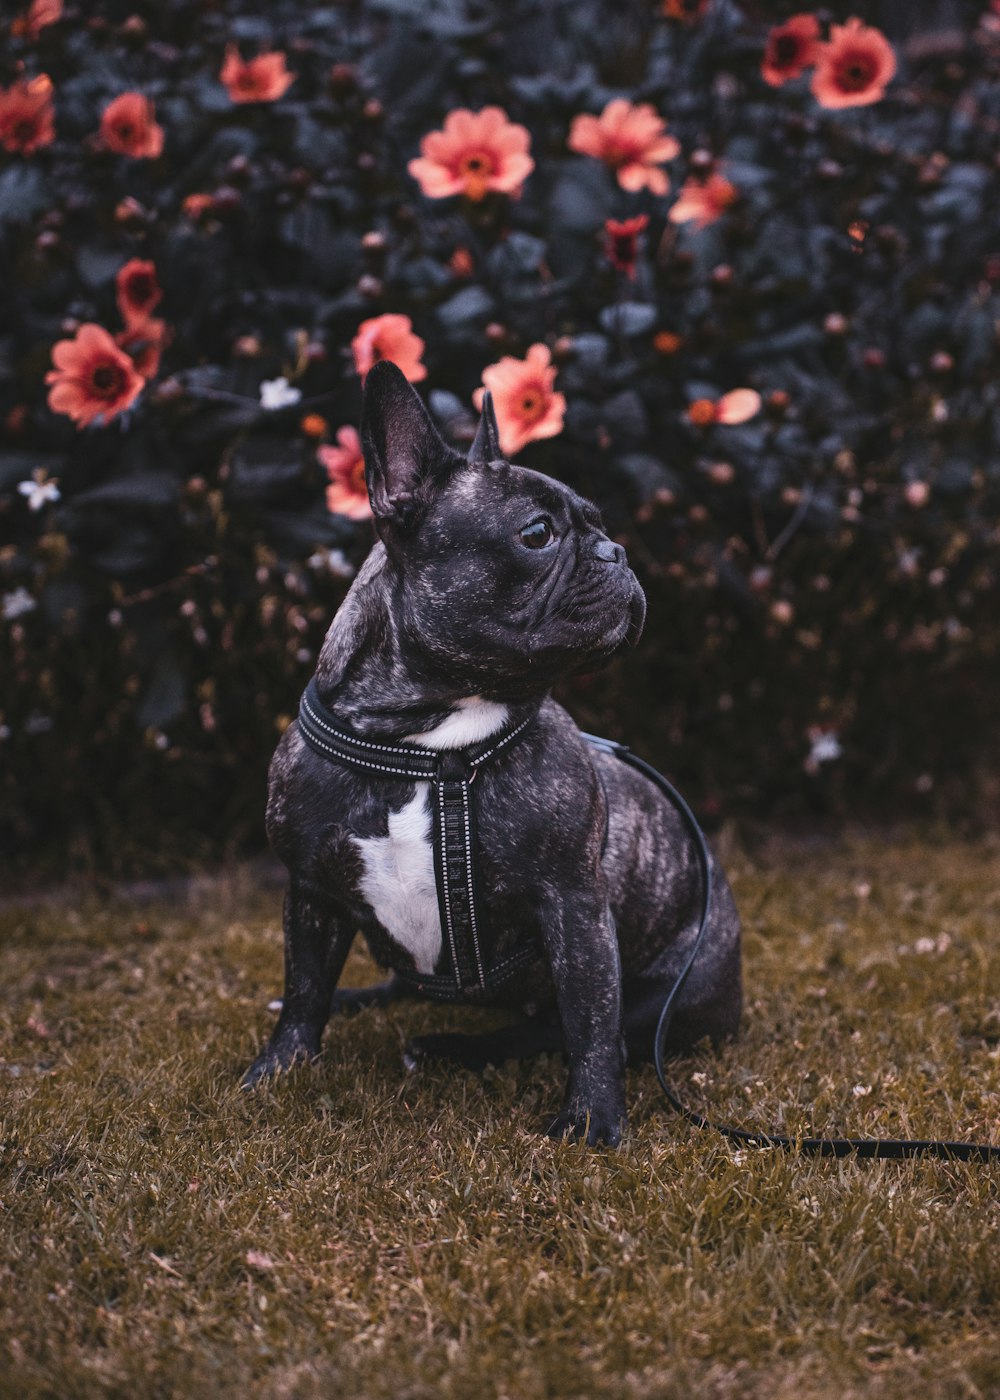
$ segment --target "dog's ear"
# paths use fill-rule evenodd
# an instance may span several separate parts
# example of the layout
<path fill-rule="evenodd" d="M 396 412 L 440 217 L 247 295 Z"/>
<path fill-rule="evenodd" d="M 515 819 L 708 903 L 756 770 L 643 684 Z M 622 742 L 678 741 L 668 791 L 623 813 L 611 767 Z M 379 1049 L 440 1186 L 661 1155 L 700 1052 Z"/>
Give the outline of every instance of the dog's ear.
<path fill-rule="evenodd" d="M 481 417 L 473 443 L 468 456 L 469 464 L 479 466 L 486 466 L 495 461 L 504 459 L 499 440 L 499 430 L 493 404 L 492 396 L 489 390 L 484 390 L 482 401 Z"/>
<path fill-rule="evenodd" d="M 463 459 L 443 442 L 418 395 L 396 365 L 389 360 L 377 362 L 366 376 L 361 428 L 369 498 L 380 535 L 385 527 L 403 528 L 415 522 L 437 485 L 441 484 Z"/>

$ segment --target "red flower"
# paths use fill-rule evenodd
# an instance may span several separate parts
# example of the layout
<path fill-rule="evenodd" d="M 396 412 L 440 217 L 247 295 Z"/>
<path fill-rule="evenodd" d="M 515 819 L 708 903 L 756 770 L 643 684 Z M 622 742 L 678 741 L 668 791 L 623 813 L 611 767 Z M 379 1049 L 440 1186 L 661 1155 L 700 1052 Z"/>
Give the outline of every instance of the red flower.
<path fill-rule="evenodd" d="M 360 325 L 352 344 L 356 370 L 363 380 L 376 362 L 385 359 L 393 361 L 410 382 L 418 382 L 426 377 L 427 371 L 421 360 L 425 342 L 413 332 L 411 318 L 401 314 L 385 314 L 365 321 Z"/>
<path fill-rule="evenodd" d="M 736 425 L 747 421 L 758 413 L 761 407 L 761 396 L 754 390 L 741 388 L 722 395 L 717 401 L 705 398 L 696 400 L 688 407 L 688 419 L 697 426 L 708 426 L 715 423 L 726 425 Z"/>
<path fill-rule="evenodd" d="M 364 459 L 359 435 L 353 427 L 345 426 L 337 431 L 337 441 L 341 446 L 324 445 L 317 448 L 317 458 L 326 471 L 330 482 L 326 492 L 327 507 L 330 512 L 358 520 L 369 518 L 372 514 L 366 484 Z"/>
<path fill-rule="evenodd" d="M 695 23 L 701 20 L 707 11 L 710 0 L 663 0 L 662 7 L 662 13 L 668 18 L 687 23 Z"/>
<path fill-rule="evenodd" d="M 819 23 L 814 15 L 803 13 L 791 17 L 786 23 L 774 27 L 770 30 L 761 70 L 762 75 L 766 82 L 773 86 L 780 86 L 789 80 L 799 77 L 805 69 L 816 63 L 820 47 L 819 39 L 820 29 Z"/>
<path fill-rule="evenodd" d="M 214 200 L 212 195 L 205 193 L 192 193 L 185 197 L 182 203 L 182 211 L 185 216 L 196 221 L 204 214 L 212 208 Z"/>
<path fill-rule="evenodd" d="M 54 412 L 68 415 L 82 428 L 100 419 L 105 425 L 130 406 L 144 387 L 145 379 L 137 371 L 132 361 L 115 343 L 109 333 L 97 324 L 85 323 L 79 327 L 74 339 L 56 342 L 52 351 L 53 369 L 46 376 L 46 383 L 52 385 L 47 401 Z"/>
<path fill-rule="evenodd" d="M 699 230 L 717 220 L 738 197 L 738 192 L 734 186 L 717 173 L 712 173 L 704 182 L 693 180 L 686 181 L 668 215 L 669 220 L 674 223 L 695 222 Z"/>
<path fill-rule="evenodd" d="M 615 268 L 624 272 L 632 279 L 635 275 L 639 236 L 649 223 L 648 216 L 641 215 L 624 221 L 606 220 L 605 225 L 606 240 L 605 251 L 609 260 Z"/>
<path fill-rule="evenodd" d="M 484 370 L 482 376 L 484 386 L 491 391 L 499 427 L 501 448 L 509 457 L 530 441 L 557 436 L 562 431 L 566 402 L 564 396 L 553 391 L 556 369 L 550 364 L 551 358 L 548 348 L 540 343 L 529 348 L 525 361 L 506 356 Z M 482 409 L 483 388 L 474 393 L 475 407 Z"/>
<path fill-rule="evenodd" d="M 26 14 L 15 19 L 11 27 L 11 32 L 18 37 L 25 37 L 33 41 L 37 40 L 42 29 L 60 20 L 63 12 L 63 0 L 33 0 Z"/>
<path fill-rule="evenodd" d="M 464 108 L 449 112 L 442 129 L 428 133 L 421 141 L 421 156 L 409 162 L 408 171 L 418 182 L 424 195 L 430 198 L 443 198 L 460 194 L 474 201 L 482 200 L 490 190 L 518 196 L 524 181 L 535 167 L 529 153 L 530 135 L 526 128 L 510 122 L 502 108 L 490 106 L 476 113 Z"/>
<path fill-rule="evenodd" d="M 164 130 L 156 123 L 153 102 L 139 92 L 125 92 L 112 101 L 103 112 L 99 136 L 108 150 L 135 158 L 156 158 L 163 152 Z"/>
<path fill-rule="evenodd" d="M 165 321 L 151 318 L 128 324 L 115 338 L 116 344 L 126 351 L 138 373 L 148 382 L 159 373 L 161 351 L 169 341 L 170 337 Z"/>
<path fill-rule="evenodd" d="M 116 298 L 120 314 L 127 327 L 139 325 L 147 321 L 162 298 L 163 293 L 157 282 L 155 264 L 150 261 L 131 259 L 116 273 Z"/>
<path fill-rule="evenodd" d="M 42 74 L 32 79 L 17 81 L 5 90 L 0 88 L 0 144 L 9 152 L 19 152 L 27 156 L 43 146 L 51 144 L 55 137 L 54 119 L 53 86 L 47 75 Z"/>
<path fill-rule="evenodd" d="M 648 188 L 654 195 L 665 195 L 669 188 L 668 176 L 659 166 L 679 155 L 680 143 L 666 133 L 666 125 L 651 104 L 642 103 L 633 105 L 624 99 L 615 99 L 608 103 L 599 117 L 583 114 L 573 119 L 568 140 L 569 149 L 603 160 L 615 172 L 620 186 L 630 192 Z"/>
<path fill-rule="evenodd" d="M 262 53 L 250 60 L 242 60 L 236 46 L 231 44 L 226 47 L 225 59 L 220 74 L 220 80 L 226 86 L 231 102 L 238 103 L 270 102 L 281 98 L 298 76 L 287 69 L 285 55 L 280 51 Z"/>
<path fill-rule="evenodd" d="M 896 72 L 896 58 L 891 44 L 877 28 L 865 25 L 858 18 L 850 18 L 843 26 L 831 25 L 829 43 L 819 46 L 811 90 L 819 104 L 831 110 L 871 104 L 883 98 L 885 88 Z"/>

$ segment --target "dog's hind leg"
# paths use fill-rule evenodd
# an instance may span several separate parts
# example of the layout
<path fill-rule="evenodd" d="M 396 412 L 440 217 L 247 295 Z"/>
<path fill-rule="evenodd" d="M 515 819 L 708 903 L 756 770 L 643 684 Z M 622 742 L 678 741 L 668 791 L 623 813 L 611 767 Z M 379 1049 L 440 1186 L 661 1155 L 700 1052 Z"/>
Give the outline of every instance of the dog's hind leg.
<path fill-rule="evenodd" d="M 481 1073 L 490 1064 L 499 1065 L 508 1060 L 525 1058 L 563 1049 L 563 1035 L 557 1020 L 540 1017 L 530 1017 L 482 1034 L 440 1033 L 414 1037 L 408 1044 L 404 1053 L 404 1061 L 409 1069 L 415 1068 L 421 1060 L 444 1060 Z"/>
<path fill-rule="evenodd" d="M 737 1036 L 742 1004 L 739 919 L 727 883 L 718 875 L 710 931 L 681 993 L 663 1045 L 666 1053 L 683 1053 L 707 1036 L 715 1046 Z M 653 1060 L 654 1040 L 663 1006 L 673 987 L 684 958 L 671 948 L 643 973 L 627 978 L 623 986 L 623 1023 L 629 1064 L 633 1065 Z"/>

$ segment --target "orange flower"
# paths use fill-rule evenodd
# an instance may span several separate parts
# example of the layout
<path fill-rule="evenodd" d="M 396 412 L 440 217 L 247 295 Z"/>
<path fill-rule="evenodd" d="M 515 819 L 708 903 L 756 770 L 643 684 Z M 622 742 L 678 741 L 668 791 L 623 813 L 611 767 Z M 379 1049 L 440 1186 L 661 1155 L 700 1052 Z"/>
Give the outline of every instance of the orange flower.
<path fill-rule="evenodd" d="M 108 150 L 135 158 L 156 158 L 162 153 L 164 141 L 163 128 L 156 123 L 153 102 L 140 92 L 125 92 L 112 101 L 102 114 L 99 136 Z"/>
<path fill-rule="evenodd" d="M 159 372 L 161 351 L 167 344 L 170 337 L 165 321 L 151 318 L 128 324 L 115 338 L 115 343 L 127 352 L 139 374 L 146 380 L 154 378 Z"/>
<path fill-rule="evenodd" d="M 476 113 L 464 108 L 454 110 L 446 117 L 443 129 L 428 133 L 421 141 L 421 156 L 409 162 L 408 172 L 419 183 L 424 196 L 440 199 L 462 193 L 470 200 L 481 201 L 490 190 L 518 197 L 524 181 L 535 167 L 529 153 L 530 135 L 526 128 L 510 122 L 502 108 L 489 106 Z"/>
<path fill-rule="evenodd" d="M 55 412 L 68 415 L 82 428 L 99 419 L 105 424 L 131 406 L 146 382 L 128 356 L 120 349 L 107 331 L 97 324 L 85 323 L 79 327 L 74 339 L 56 342 L 52 351 L 53 369 L 46 376 L 46 383 L 52 386 L 48 398 L 49 407 Z"/>
<path fill-rule="evenodd" d="M 366 485 L 364 459 L 359 435 L 352 426 L 344 426 L 337 431 L 338 446 L 324 445 L 317 448 L 317 458 L 326 471 L 330 482 L 326 492 L 327 507 L 330 512 L 358 520 L 369 518 L 372 514 Z"/>
<path fill-rule="evenodd" d="M 665 195 L 669 188 L 668 176 L 659 166 L 679 155 L 680 147 L 675 138 L 666 134 L 666 125 L 651 104 L 641 103 L 634 106 L 624 99 L 615 99 L 608 103 L 599 117 L 583 114 L 573 119 L 568 140 L 569 149 L 603 160 L 615 172 L 620 186 L 630 192 L 647 188 L 655 195 Z"/>
<path fill-rule="evenodd" d="M 56 22 L 63 16 L 63 0 L 33 0 L 26 14 L 15 19 L 11 27 L 11 32 L 18 37 L 26 37 L 32 41 L 37 40 L 42 29 Z"/>
<path fill-rule="evenodd" d="M 864 25 L 860 19 L 851 18 L 843 25 L 831 25 L 829 43 L 819 46 L 811 88 L 814 97 L 824 108 L 837 109 L 871 104 L 883 98 L 885 88 L 896 72 L 896 58 L 891 44 L 877 28 Z"/>
<path fill-rule="evenodd" d="M 761 70 L 762 75 L 766 82 L 773 86 L 780 86 L 789 80 L 799 77 L 805 69 L 816 62 L 820 47 L 819 39 L 820 27 L 816 16 L 803 12 L 792 17 L 785 23 L 774 27 L 770 30 Z"/>
<path fill-rule="evenodd" d="M 668 215 L 670 221 L 677 224 L 695 220 L 697 228 L 701 229 L 716 221 L 738 197 L 738 192 L 734 186 L 717 173 L 713 173 L 703 182 L 690 179 L 686 181 Z"/>
<path fill-rule="evenodd" d="M 677 333 L 667 330 L 661 330 L 654 337 L 653 343 L 656 351 L 666 357 L 677 353 L 683 345 L 683 338 Z"/>
<path fill-rule="evenodd" d="M 363 381 L 374 364 L 379 360 L 386 359 L 393 361 L 410 382 L 418 382 L 426 378 L 427 370 L 420 360 L 426 343 L 413 332 L 411 318 L 401 314 L 385 314 L 365 321 L 359 327 L 352 344 L 356 369 Z"/>
<path fill-rule="evenodd" d="M 280 51 L 262 53 L 250 60 L 242 60 L 236 46 L 230 43 L 226 49 L 224 62 L 220 74 L 220 80 L 226 86 L 231 102 L 238 103 L 270 102 L 281 98 L 298 76 L 287 69 L 285 55 Z"/>
<path fill-rule="evenodd" d="M 18 81 L 6 89 L 0 89 L 0 144 L 9 152 L 19 152 L 27 156 L 42 147 L 51 144 L 55 138 L 53 94 L 53 84 L 46 74 L 41 74 L 33 79 Z"/>
<path fill-rule="evenodd" d="M 551 353 L 543 343 L 531 346 L 524 361 L 505 356 L 497 363 L 487 367 L 482 374 L 483 386 L 491 391 L 499 427 L 501 448 L 507 456 L 513 455 L 530 441 L 557 436 L 562 431 L 566 402 L 564 396 L 553 391 L 557 371 L 551 364 Z M 483 387 L 474 393 L 475 406 L 481 410 L 484 391 Z"/>
<path fill-rule="evenodd" d="M 696 400 L 688 407 L 688 419 L 697 426 L 706 427 L 712 424 L 734 425 L 746 422 L 757 414 L 761 407 L 761 396 L 751 389 L 741 388 L 722 395 L 717 401 L 706 398 Z"/>
<path fill-rule="evenodd" d="M 326 419 L 322 415 L 311 413 L 304 416 L 300 421 L 299 427 L 304 436 L 318 439 L 325 435 L 329 426 Z"/>
<path fill-rule="evenodd" d="M 157 282 L 155 263 L 134 258 L 122 266 L 116 275 L 116 298 L 120 314 L 128 327 L 140 325 L 147 321 L 162 298 L 163 293 Z"/>

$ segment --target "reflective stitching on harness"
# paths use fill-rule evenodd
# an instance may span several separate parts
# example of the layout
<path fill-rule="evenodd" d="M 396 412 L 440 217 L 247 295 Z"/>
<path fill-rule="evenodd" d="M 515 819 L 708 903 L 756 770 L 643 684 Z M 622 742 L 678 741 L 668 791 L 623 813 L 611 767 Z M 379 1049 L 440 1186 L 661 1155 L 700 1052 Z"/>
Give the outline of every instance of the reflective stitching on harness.
<path fill-rule="evenodd" d="M 474 764 L 481 764 L 505 747 L 521 734 L 526 727 L 532 722 L 535 716 L 531 715 L 523 721 L 513 730 L 490 749 L 483 753 L 475 756 L 473 760 Z"/>
<path fill-rule="evenodd" d="M 419 762 L 423 760 L 432 766 L 434 761 L 426 752 L 416 747 L 397 747 L 385 745 L 366 739 L 362 740 L 335 728 L 316 713 L 309 701 L 308 691 L 302 695 L 300 704 L 311 722 L 345 744 L 371 750 L 404 756 Z"/>
<path fill-rule="evenodd" d="M 476 917 L 472 875 L 472 857 L 469 800 L 469 782 L 462 782 L 462 788 L 464 823 L 464 836 L 466 855 L 466 878 L 469 902 L 469 913 L 474 951 L 480 984 L 485 989 L 486 983 L 483 970 Z"/>
<path fill-rule="evenodd" d="M 441 851 L 440 864 L 442 893 L 446 916 L 447 931 L 456 987 L 461 988 L 461 980 L 458 956 L 452 918 L 450 892 L 446 853 L 447 842 L 444 804 L 438 791 L 438 808 L 441 839 Z"/>
<path fill-rule="evenodd" d="M 303 726 L 302 731 L 303 735 L 311 744 L 320 748 L 329 756 L 347 761 L 351 765 L 360 766 L 373 771 L 414 781 L 421 781 L 430 780 L 421 775 L 415 775 L 405 770 L 390 767 L 366 761 L 352 754 L 349 758 L 335 747 L 329 744 L 320 736 Z"/>

